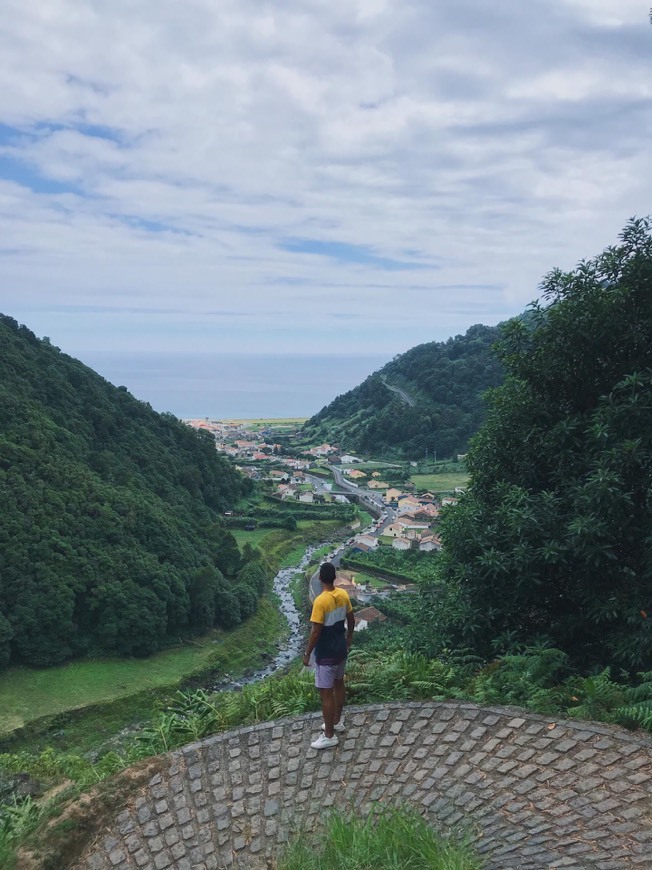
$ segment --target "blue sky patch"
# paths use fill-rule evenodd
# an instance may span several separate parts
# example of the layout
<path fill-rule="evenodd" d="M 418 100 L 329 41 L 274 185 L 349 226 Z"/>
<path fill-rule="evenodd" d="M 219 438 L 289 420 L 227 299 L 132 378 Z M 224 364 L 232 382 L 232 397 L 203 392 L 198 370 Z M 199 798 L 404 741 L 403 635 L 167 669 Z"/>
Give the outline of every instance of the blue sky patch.
<path fill-rule="evenodd" d="M 287 238 L 278 245 L 281 249 L 289 252 L 322 256 L 343 264 L 357 264 L 370 266 L 389 271 L 418 270 L 416 269 L 433 268 L 429 264 L 425 264 L 393 259 L 380 256 L 369 247 L 341 242 L 332 242 L 306 238 Z"/>
<path fill-rule="evenodd" d="M 23 186 L 38 194 L 59 194 L 70 193 L 82 195 L 81 189 L 70 181 L 57 181 L 42 175 L 35 169 L 18 160 L 0 154 L 0 177 Z"/>

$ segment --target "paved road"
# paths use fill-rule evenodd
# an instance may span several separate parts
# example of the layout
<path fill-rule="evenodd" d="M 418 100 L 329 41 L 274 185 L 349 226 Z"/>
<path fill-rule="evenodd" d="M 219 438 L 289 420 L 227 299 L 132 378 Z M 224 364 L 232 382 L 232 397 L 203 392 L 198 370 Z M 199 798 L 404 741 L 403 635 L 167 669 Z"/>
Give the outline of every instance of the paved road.
<path fill-rule="evenodd" d="M 385 516 L 379 526 L 375 522 L 367 531 L 376 534 L 381 534 L 386 527 L 393 522 L 396 516 L 396 512 L 385 505 L 382 496 L 376 493 L 355 485 L 346 480 L 341 469 L 332 466 L 331 470 L 337 485 L 341 489 L 359 497 L 361 505 L 379 518 Z M 309 595 L 311 602 L 321 591 L 318 568 L 310 579 Z M 330 560 L 335 566 L 339 566 L 342 554 L 348 545 L 348 541 L 334 546 L 334 550 Z M 320 478 L 311 478 L 311 481 L 318 481 Z"/>
<path fill-rule="evenodd" d="M 606 870 L 651 866 L 652 820 L 652 739 L 597 723 L 552 719 L 511 708 L 485 708 L 464 702 L 381 704 L 347 711 L 347 729 L 336 748 L 318 752 L 309 746 L 319 730 L 320 713 L 247 727 L 210 738 L 150 761 L 145 782 L 136 783 L 137 767 L 114 777 L 113 793 L 123 796 L 112 815 L 100 793 L 78 809 L 76 832 L 87 841 L 81 858 L 73 865 L 80 870 L 204 870 L 269 867 L 290 830 L 317 831 L 327 807 L 356 808 L 364 815 L 380 803 L 403 802 L 415 806 L 435 827 L 466 832 L 482 856 L 485 870 L 541 870 L 579 868 Z"/>
<path fill-rule="evenodd" d="M 399 395 L 402 400 L 410 407 L 415 407 L 415 402 L 409 394 L 402 389 L 391 385 L 386 382 L 382 377 L 381 379 L 382 383 L 391 391 Z"/>

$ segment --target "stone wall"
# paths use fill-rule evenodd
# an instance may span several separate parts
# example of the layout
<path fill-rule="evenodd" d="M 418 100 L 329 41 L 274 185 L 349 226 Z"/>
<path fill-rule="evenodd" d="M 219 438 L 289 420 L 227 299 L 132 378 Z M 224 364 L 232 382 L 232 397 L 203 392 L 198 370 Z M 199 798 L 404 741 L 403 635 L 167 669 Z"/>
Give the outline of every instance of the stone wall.
<path fill-rule="evenodd" d="M 482 708 L 469 703 L 430 703 L 378 704 L 348 711 L 347 730 L 336 749 L 318 752 L 309 748 L 321 721 L 317 714 L 245 728 L 210 738 L 165 756 L 163 771 L 138 792 L 76 865 L 79 870 L 167 870 L 213 870 L 224 867 L 273 868 L 273 857 L 293 830 L 316 830 L 328 806 L 351 807 L 364 814 L 380 801 L 414 803 L 437 828 L 467 832 L 492 870 L 583 867 L 616 870 L 629 866 L 652 867 L 652 741 L 647 737 L 585 722 L 559 721 L 503 708 Z"/>

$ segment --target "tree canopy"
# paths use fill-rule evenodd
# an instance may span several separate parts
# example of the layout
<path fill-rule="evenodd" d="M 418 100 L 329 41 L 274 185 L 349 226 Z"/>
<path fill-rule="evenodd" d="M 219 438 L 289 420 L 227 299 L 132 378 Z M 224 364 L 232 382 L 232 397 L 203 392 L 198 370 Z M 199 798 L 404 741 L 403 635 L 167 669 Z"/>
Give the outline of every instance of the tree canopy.
<path fill-rule="evenodd" d="M 443 521 L 439 584 L 418 630 L 417 644 L 432 649 L 436 646 L 470 647 L 484 655 L 516 643 L 544 639 L 568 653 L 580 667 L 614 663 L 628 669 L 649 667 L 652 657 L 652 239 L 650 220 L 632 220 L 620 236 L 620 243 L 570 272 L 553 271 L 544 279 L 542 303 L 533 305 L 532 319 L 511 321 L 497 349 L 507 374 L 505 383 L 490 394 L 488 419 L 473 442 L 468 461 L 472 476 L 469 491 Z"/>
<path fill-rule="evenodd" d="M 89 652 L 145 655 L 181 636 L 239 621 L 252 607 L 250 590 L 238 577 L 243 567 L 233 536 L 220 526 L 219 515 L 250 489 L 250 483 L 217 453 L 211 435 L 194 431 L 169 414 L 159 414 L 121 388 L 116 387 L 7 316 L 0 316 L 0 665 L 12 662 L 46 665 Z"/>

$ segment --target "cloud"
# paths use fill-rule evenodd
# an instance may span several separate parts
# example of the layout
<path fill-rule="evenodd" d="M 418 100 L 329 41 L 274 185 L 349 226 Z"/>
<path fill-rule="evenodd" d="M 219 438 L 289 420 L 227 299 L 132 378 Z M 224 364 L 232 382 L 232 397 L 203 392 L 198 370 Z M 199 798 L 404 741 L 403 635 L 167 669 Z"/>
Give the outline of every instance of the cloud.
<path fill-rule="evenodd" d="M 0 306 L 75 355 L 98 349 L 253 352 L 315 349 L 308 325 L 320 322 L 320 343 L 336 351 L 377 351 L 380 342 L 389 356 L 421 341 L 446 338 L 480 319 L 494 323 L 518 312 L 536 295 L 539 278 L 553 266 L 569 267 L 611 243 L 628 217 L 650 211 L 652 184 L 648 143 L 652 133 L 652 30 L 639 0 L 509 0 L 493 5 L 476 0 L 432 0 L 258 3 L 253 0 L 144 0 L 140 3 L 61 0 L 4 0 L 0 49 Z"/>

